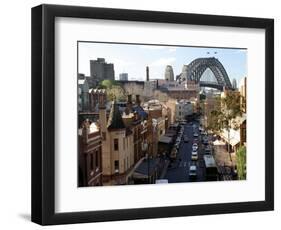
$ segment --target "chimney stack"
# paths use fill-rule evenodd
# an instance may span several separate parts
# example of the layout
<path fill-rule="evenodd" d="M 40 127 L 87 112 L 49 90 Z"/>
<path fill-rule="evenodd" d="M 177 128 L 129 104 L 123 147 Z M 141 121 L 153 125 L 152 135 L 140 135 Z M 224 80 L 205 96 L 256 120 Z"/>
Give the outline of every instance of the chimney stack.
<path fill-rule="evenodd" d="M 139 107 L 141 103 L 140 96 L 140 95 L 136 95 L 136 103 Z"/>
<path fill-rule="evenodd" d="M 98 96 L 99 109 L 105 109 L 106 107 L 106 96 L 105 92 L 100 92 L 99 91 Z"/>
<path fill-rule="evenodd" d="M 146 66 L 146 81 L 149 81 L 149 68 L 150 67 Z"/>
<path fill-rule="evenodd" d="M 127 98 L 127 104 L 128 112 L 131 112 L 132 108 L 132 96 L 130 93 Z"/>

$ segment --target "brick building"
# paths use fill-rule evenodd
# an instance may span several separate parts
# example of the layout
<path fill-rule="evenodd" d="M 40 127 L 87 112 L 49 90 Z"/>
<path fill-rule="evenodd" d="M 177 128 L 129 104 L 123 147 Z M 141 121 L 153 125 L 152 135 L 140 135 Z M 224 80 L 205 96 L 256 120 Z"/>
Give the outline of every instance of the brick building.
<path fill-rule="evenodd" d="M 102 152 L 101 137 L 99 129 L 96 123 L 92 122 L 86 119 L 79 130 L 79 158 L 78 156 L 79 162 L 79 179 L 78 186 L 102 186 L 102 158 L 101 156 Z"/>

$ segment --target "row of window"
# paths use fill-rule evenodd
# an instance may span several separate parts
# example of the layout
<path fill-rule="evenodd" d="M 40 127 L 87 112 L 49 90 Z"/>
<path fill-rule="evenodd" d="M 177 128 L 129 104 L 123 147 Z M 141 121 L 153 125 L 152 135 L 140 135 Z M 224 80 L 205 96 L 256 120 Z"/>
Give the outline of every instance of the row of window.
<path fill-rule="evenodd" d="M 128 156 L 125 160 L 124 158 L 124 171 L 126 171 L 129 167 L 129 159 Z M 119 172 L 119 160 L 115 160 L 114 163 L 114 168 L 115 172 Z"/>
<path fill-rule="evenodd" d="M 96 153 L 90 154 L 90 170 L 94 170 L 94 169 L 99 167 L 99 160 L 100 162 L 99 157 L 99 151 L 97 150 L 94 152 Z"/>
<path fill-rule="evenodd" d="M 113 145 L 114 147 L 114 151 L 119 151 L 119 140 L 120 139 L 116 138 L 115 137 Z M 124 150 L 126 146 L 128 148 L 129 143 L 128 138 L 123 138 L 123 148 Z"/>

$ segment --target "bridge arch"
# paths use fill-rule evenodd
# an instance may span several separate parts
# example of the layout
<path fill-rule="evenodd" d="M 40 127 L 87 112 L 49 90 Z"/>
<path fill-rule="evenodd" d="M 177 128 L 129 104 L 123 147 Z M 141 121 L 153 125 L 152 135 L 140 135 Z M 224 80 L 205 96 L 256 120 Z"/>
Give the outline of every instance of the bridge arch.
<path fill-rule="evenodd" d="M 212 57 L 210 58 L 198 58 L 194 60 L 189 64 L 184 66 L 182 72 L 177 78 L 178 81 L 183 82 L 190 80 L 200 84 L 200 86 L 206 86 L 221 89 L 224 87 L 226 87 L 232 90 L 232 86 L 230 80 L 226 71 L 222 64 L 217 58 Z M 211 70 L 215 77 L 217 81 L 217 83 L 211 84 L 207 82 L 200 81 L 200 79 L 208 67 Z"/>

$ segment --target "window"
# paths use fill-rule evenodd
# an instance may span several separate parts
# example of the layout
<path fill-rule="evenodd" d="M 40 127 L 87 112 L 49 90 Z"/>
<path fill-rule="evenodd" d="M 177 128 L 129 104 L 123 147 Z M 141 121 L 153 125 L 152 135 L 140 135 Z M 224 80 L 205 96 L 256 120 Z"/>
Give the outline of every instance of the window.
<path fill-rule="evenodd" d="M 99 155 L 98 157 L 99 152 L 97 149 L 95 152 L 95 167 L 98 168 L 99 166 Z"/>
<path fill-rule="evenodd" d="M 129 158 L 127 156 L 127 168 L 129 168 Z"/>
<path fill-rule="evenodd" d="M 102 132 L 102 138 L 105 142 L 106 138 L 106 132 Z"/>
<path fill-rule="evenodd" d="M 125 138 L 123 138 L 123 148 L 125 151 Z"/>
<path fill-rule="evenodd" d="M 118 151 L 119 148 L 118 143 L 118 139 L 116 137 L 114 140 L 114 150 L 117 151 Z"/>
<path fill-rule="evenodd" d="M 120 161 L 116 160 L 114 162 L 114 168 L 115 172 L 119 172 L 119 162 Z"/>
<path fill-rule="evenodd" d="M 94 163 L 93 160 L 94 162 L 93 155 L 93 154 L 90 154 L 90 168 L 92 171 L 94 167 Z"/>

